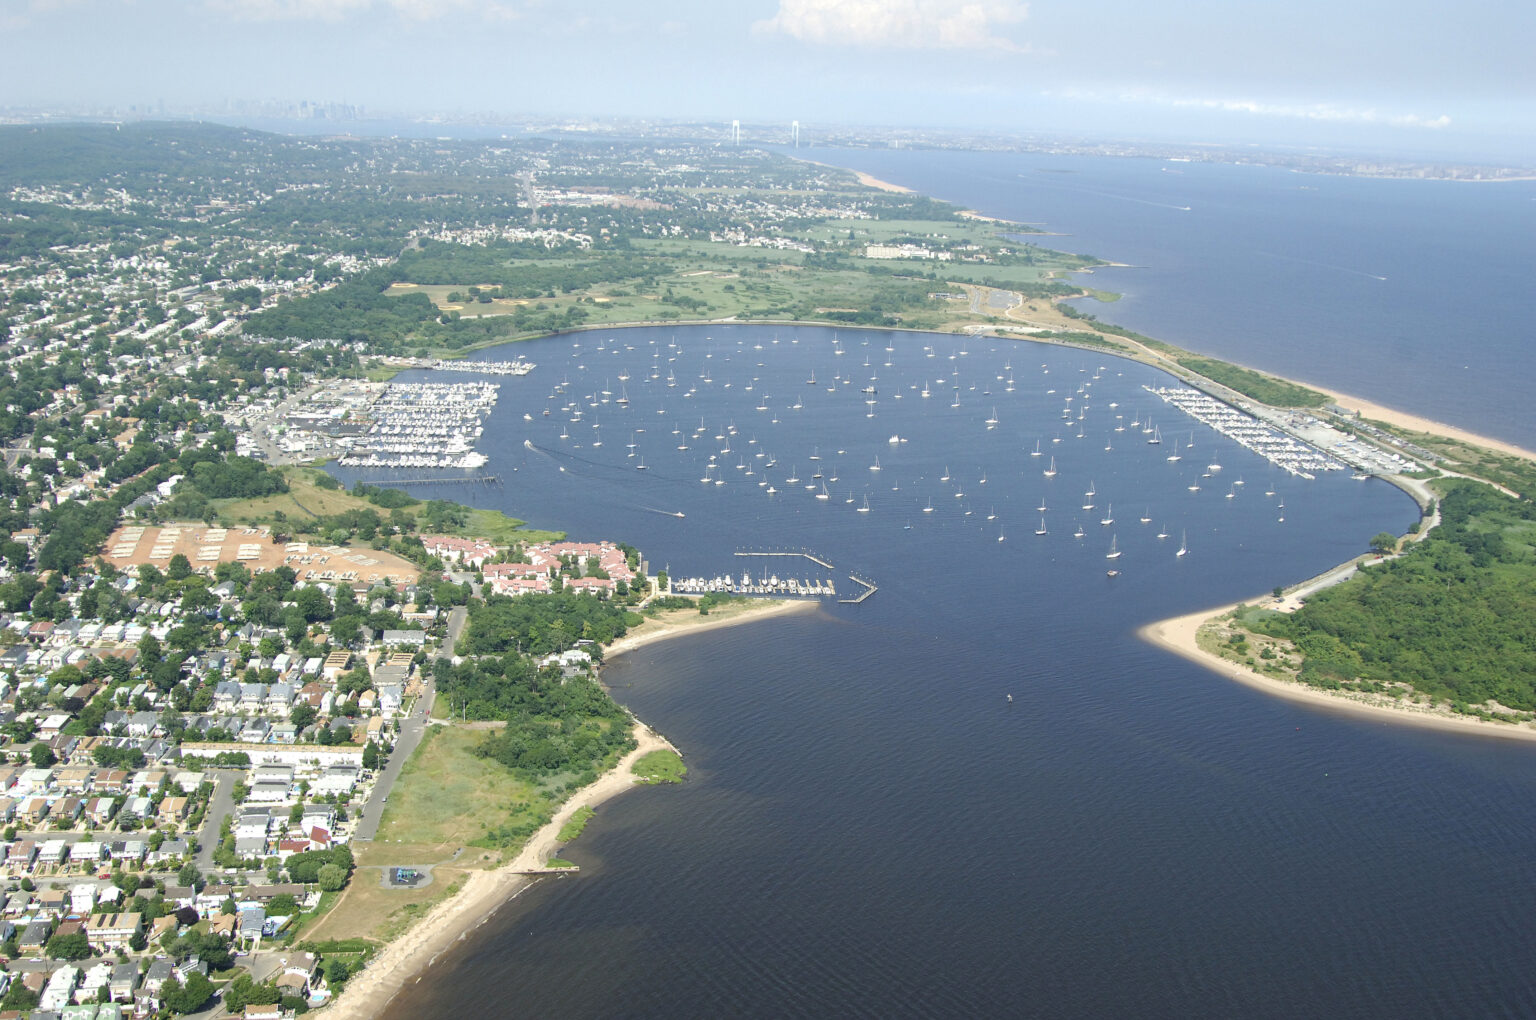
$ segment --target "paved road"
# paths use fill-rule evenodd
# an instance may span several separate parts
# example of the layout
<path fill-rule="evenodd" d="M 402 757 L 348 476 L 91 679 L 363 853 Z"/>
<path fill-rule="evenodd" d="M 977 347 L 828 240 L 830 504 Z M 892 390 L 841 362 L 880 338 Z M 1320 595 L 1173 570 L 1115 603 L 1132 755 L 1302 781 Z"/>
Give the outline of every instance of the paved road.
<path fill-rule="evenodd" d="M 236 772 L 221 770 L 214 770 L 215 789 L 212 795 L 202 828 L 196 836 L 200 846 L 195 859 L 198 869 L 206 875 L 214 870 L 213 854 L 218 844 L 222 819 L 234 810 L 233 790 L 236 779 Z"/>
<path fill-rule="evenodd" d="M 367 801 L 362 808 L 353 835 L 353 840 L 372 840 L 377 832 L 387 798 L 405 763 L 419 746 L 430 716 L 436 693 L 434 685 L 428 680 L 423 696 L 418 698 L 409 717 L 402 724 L 392 752 Z M 449 615 L 444 643 L 437 654 L 437 658 L 449 658 L 467 621 L 467 609 L 458 606 Z"/>

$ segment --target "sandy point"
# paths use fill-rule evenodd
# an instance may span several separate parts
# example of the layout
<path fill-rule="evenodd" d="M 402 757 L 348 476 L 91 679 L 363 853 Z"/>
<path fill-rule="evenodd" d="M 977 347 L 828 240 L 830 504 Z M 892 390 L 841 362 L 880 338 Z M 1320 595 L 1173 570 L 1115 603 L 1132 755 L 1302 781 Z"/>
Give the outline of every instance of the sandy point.
<path fill-rule="evenodd" d="M 1300 683 L 1275 679 L 1239 665 L 1198 647 L 1197 635 L 1202 625 L 1237 608 L 1238 603 L 1204 610 L 1148 624 L 1138 630 L 1138 637 L 1219 674 L 1267 694 L 1315 707 L 1381 722 L 1407 725 L 1475 736 L 1536 741 L 1536 730 L 1528 725 L 1492 722 L 1476 718 L 1355 701 L 1346 695 L 1329 693 Z M 1259 604 L 1263 599 L 1256 599 L 1246 604 Z"/>

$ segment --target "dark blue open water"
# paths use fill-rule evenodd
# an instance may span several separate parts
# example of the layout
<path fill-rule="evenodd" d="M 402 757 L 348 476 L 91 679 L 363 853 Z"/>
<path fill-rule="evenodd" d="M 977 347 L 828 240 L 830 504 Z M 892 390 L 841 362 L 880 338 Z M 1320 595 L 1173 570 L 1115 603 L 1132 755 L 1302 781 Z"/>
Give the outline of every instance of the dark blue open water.
<path fill-rule="evenodd" d="M 1321 385 L 1529 447 L 1536 446 L 1536 415 L 1530 414 L 1527 383 L 1536 376 L 1536 297 L 1527 277 L 1536 260 L 1536 182 L 1479 183 L 1310 175 L 1267 167 L 1034 154 L 833 149 L 801 151 L 807 158 L 857 169 L 991 215 L 1030 223 L 1064 236 L 1041 238 L 1042 244 L 1137 267 L 1095 270 L 1091 285 L 1124 295 L 1114 304 L 1081 303 L 1085 311 L 1187 348 Z"/>
<path fill-rule="evenodd" d="M 720 326 L 586 333 L 518 346 L 540 366 L 530 377 L 507 379 L 484 445 L 505 487 L 422 492 L 496 505 L 537 525 L 631 541 L 675 576 L 761 570 L 732 552 L 753 547 L 811 547 L 833 563 L 845 594 L 853 571 L 881 585 L 869 602 L 665 643 L 622 657 L 604 670 L 616 696 L 686 752 L 691 777 L 682 787 L 636 791 L 607 804 L 568 853 L 582 875 L 536 886 L 441 961 L 386 1012 L 389 1017 L 834 1016 L 1524 1016 L 1536 1011 L 1530 863 L 1536 812 L 1536 748 L 1357 720 L 1268 698 L 1138 642 L 1139 623 L 1265 592 L 1349 558 L 1383 528 L 1401 532 L 1416 515 L 1410 499 L 1379 481 L 1296 480 L 1182 416 L 1140 387 L 1166 381 L 1146 367 L 1038 344 L 893 333 Z M 1165 440 L 1155 447 L 1129 422 L 1151 419 Z M 829 499 L 803 488 L 820 469 Z M 1113 538 L 1120 577 L 1105 576 Z"/>

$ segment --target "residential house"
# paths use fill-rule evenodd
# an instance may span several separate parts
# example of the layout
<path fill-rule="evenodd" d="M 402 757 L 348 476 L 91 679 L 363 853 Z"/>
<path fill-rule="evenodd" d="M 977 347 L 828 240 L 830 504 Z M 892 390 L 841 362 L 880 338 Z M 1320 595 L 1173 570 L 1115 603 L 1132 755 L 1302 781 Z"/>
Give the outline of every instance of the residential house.
<path fill-rule="evenodd" d="M 113 951 L 119 948 L 127 948 L 131 939 L 143 929 L 141 914 L 134 912 L 124 913 L 98 914 L 90 916 L 85 925 L 87 936 L 92 948 L 104 952 Z"/>

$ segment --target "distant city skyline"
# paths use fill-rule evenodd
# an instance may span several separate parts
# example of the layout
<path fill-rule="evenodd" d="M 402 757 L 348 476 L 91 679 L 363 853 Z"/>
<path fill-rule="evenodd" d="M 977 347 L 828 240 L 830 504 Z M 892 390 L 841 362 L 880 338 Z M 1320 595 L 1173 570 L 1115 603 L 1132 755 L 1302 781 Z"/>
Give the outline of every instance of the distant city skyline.
<path fill-rule="evenodd" d="M 1419 0 L 1366 0 L 1342 6 L 1302 0 L 1283 5 L 1194 0 L 1159 6 L 1115 0 L 756 0 L 725 6 L 694 0 L 624 3 L 610 0 L 211 0 L 10 0 L 0 8 L 0 101 L 11 107 L 120 110 L 313 100 L 379 112 L 615 117 L 886 125 L 914 128 L 1063 133 L 1223 144 L 1350 146 L 1421 158 L 1536 160 L 1536 74 L 1527 55 L 1536 37 L 1536 9 L 1478 0 L 1453 10 Z"/>

